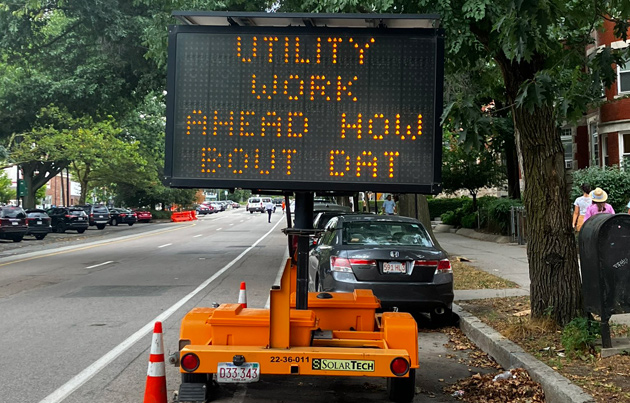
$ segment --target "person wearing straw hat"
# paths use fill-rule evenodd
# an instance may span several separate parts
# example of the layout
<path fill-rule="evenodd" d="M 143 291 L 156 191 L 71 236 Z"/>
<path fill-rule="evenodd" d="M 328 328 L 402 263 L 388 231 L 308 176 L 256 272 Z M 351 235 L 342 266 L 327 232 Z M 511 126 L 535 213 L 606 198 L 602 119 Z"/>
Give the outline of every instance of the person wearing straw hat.
<path fill-rule="evenodd" d="M 598 214 L 615 214 L 614 210 L 610 204 L 606 203 L 608 196 L 606 192 L 598 187 L 592 191 L 590 195 L 593 203 L 590 207 L 588 207 L 585 214 L 584 221 L 585 222 L 592 216 Z"/>

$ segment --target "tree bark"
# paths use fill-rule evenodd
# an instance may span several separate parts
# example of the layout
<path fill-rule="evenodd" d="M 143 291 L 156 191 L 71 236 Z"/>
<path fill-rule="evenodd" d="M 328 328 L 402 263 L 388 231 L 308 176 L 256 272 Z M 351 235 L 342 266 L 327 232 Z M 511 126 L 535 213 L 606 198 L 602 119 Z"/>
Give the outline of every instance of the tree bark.
<path fill-rule="evenodd" d="M 22 170 L 25 183 L 27 188 L 27 192 L 24 198 L 23 206 L 25 209 L 30 208 L 35 208 L 36 204 L 35 195 L 38 189 L 44 185 L 63 170 L 69 164 L 61 162 L 43 162 L 33 161 L 20 164 Z"/>
<path fill-rule="evenodd" d="M 431 219 L 426 196 L 422 195 L 417 195 L 417 205 L 416 202 L 416 195 L 412 194 L 400 194 L 398 197 L 398 201 L 397 206 L 399 215 L 418 219 L 424 226 L 426 228 L 434 243 L 438 248 L 442 249 L 433 232 L 431 224 Z"/>

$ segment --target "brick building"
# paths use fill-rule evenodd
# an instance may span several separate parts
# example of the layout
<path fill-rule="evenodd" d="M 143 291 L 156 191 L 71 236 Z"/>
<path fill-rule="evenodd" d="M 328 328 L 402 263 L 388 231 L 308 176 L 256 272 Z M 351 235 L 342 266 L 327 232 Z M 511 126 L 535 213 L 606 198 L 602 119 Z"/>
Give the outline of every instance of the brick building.
<path fill-rule="evenodd" d="M 583 121 L 577 126 L 571 127 L 567 126 L 561 129 L 562 140 L 565 146 L 565 160 L 566 168 L 575 169 L 581 169 L 591 166 L 617 166 L 624 160 L 630 163 L 630 65 L 625 66 L 614 66 L 617 73 L 617 81 L 608 89 L 604 89 L 602 98 L 603 104 L 597 109 L 591 111 L 585 115 Z M 623 48 L 630 46 L 630 40 L 624 42 L 613 35 L 614 22 L 605 21 L 602 29 L 594 31 L 595 44 L 586 50 L 588 54 L 592 54 L 602 47 Z"/>

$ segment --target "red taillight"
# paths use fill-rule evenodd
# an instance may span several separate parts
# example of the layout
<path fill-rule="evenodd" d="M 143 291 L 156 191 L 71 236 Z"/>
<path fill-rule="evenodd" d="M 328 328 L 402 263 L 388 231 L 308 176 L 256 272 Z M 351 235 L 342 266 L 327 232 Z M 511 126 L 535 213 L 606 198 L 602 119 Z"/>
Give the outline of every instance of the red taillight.
<path fill-rule="evenodd" d="M 125 213 L 121 213 L 120 216 L 122 217 L 126 217 L 126 214 Z"/>
<path fill-rule="evenodd" d="M 439 261 L 437 266 L 436 273 L 452 273 L 452 267 L 450 262 L 448 259 L 444 259 Z"/>
<path fill-rule="evenodd" d="M 436 266 L 438 265 L 438 261 L 431 261 L 419 260 L 414 262 L 414 266 Z"/>
<path fill-rule="evenodd" d="M 333 256 L 331 258 L 331 269 L 332 271 L 341 272 L 352 272 L 352 271 L 349 259 Z"/>
<path fill-rule="evenodd" d="M 408 361 L 405 359 L 401 357 L 396 357 L 391 363 L 390 368 L 393 374 L 397 376 L 404 376 L 408 372 L 410 367 Z"/>
<path fill-rule="evenodd" d="M 185 355 L 184 355 L 181 360 L 181 365 L 184 370 L 188 372 L 192 372 L 198 368 L 200 363 L 200 360 L 195 354 L 189 353 Z"/>
<path fill-rule="evenodd" d="M 88 216 L 91 218 L 95 217 L 94 216 L 94 214 L 92 213 Z"/>
<path fill-rule="evenodd" d="M 351 265 L 374 266 L 376 266 L 376 260 L 362 259 L 350 258 L 352 259 L 349 259 Z"/>
<path fill-rule="evenodd" d="M 66 214 L 65 217 L 68 218 L 72 217 L 72 215 L 70 215 Z"/>

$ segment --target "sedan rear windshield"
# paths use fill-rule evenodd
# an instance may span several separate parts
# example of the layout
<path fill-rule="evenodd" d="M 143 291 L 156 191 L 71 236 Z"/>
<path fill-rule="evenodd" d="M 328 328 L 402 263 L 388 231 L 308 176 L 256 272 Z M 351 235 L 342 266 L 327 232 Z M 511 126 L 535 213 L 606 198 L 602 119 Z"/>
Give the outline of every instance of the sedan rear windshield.
<path fill-rule="evenodd" d="M 31 218 L 47 218 L 49 217 L 45 212 L 41 211 L 42 212 L 36 211 L 34 212 L 27 212 L 28 217 Z"/>
<path fill-rule="evenodd" d="M 422 226 L 413 223 L 391 222 L 364 222 L 358 221 L 344 223 L 343 232 L 343 244 L 348 245 L 391 245 L 414 246 L 432 247 L 433 245 L 427 232 Z"/>
<path fill-rule="evenodd" d="M 94 213 L 107 213 L 110 211 L 105 207 L 94 207 L 93 210 Z"/>
<path fill-rule="evenodd" d="M 2 208 L 0 213 L 0 217 L 3 218 L 26 218 L 26 214 L 24 210 L 22 208 L 16 207 L 18 208 Z"/>

